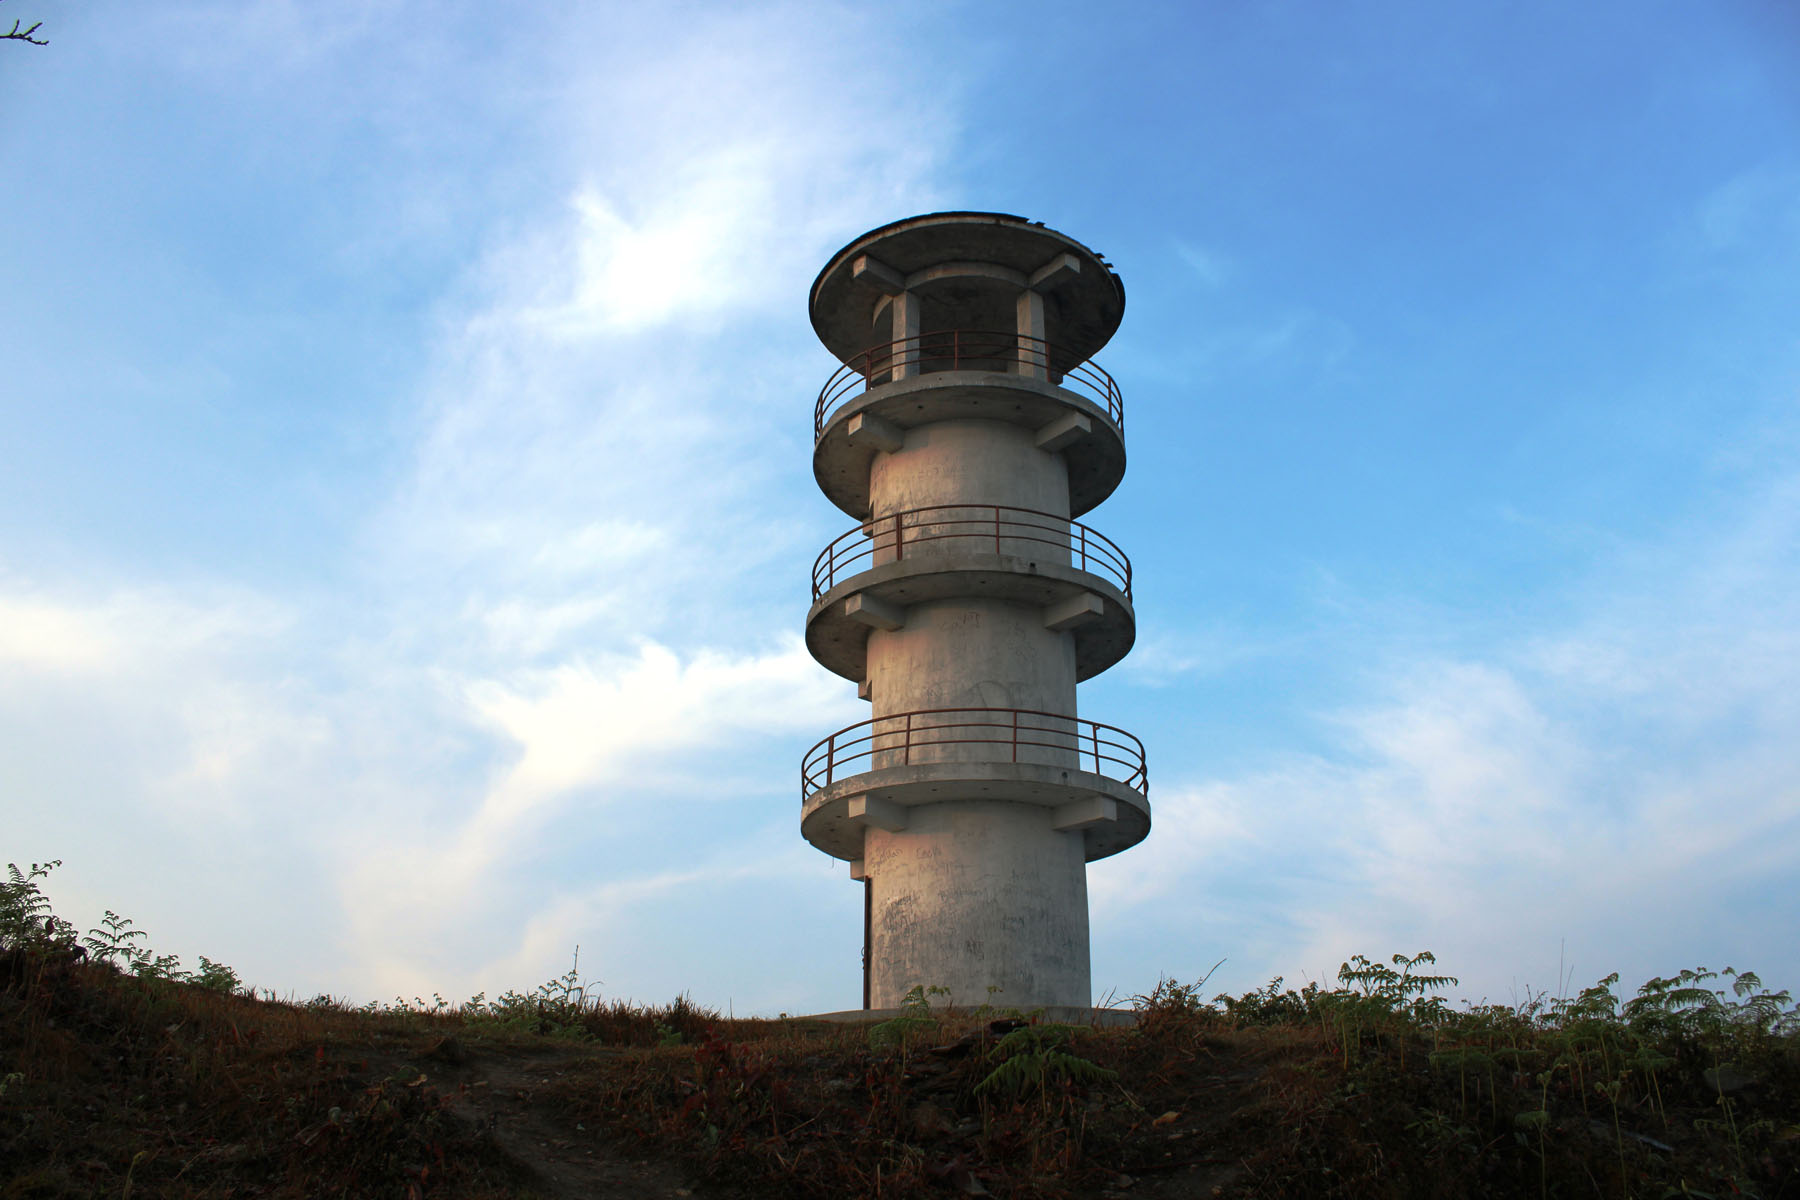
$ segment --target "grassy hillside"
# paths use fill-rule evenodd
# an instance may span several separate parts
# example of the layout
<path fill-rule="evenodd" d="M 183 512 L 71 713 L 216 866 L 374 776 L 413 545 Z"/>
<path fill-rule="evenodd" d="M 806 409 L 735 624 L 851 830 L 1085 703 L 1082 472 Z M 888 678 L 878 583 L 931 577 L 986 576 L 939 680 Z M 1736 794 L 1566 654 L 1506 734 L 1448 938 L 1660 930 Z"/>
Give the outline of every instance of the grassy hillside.
<path fill-rule="evenodd" d="M 1451 1008 L 1430 955 L 1345 963 L 1337 988 L 1282 989 L 1280 980 L 1245 996 L 1204 998 L 1199 985 L 1166 981 L 1142 998 L 1136 1026 L 1099 1030 L 1046 1023 L 1027 1014 L 930 1011 L 921 991 L 907 1016 L 872 1026 L 726 1019 L 683 1000 L 653 1008 L 590 997 L 574 975 L 498 999 L 349 1008 L 324 996 L 302 1005 L 246 996 L 227 967 L 204 961 L 196 973 L 140 948 L 129 922 L 115 916 L 82 938 L 52 914 L 39 886 L 45 871 L 16 869 L 0 890 L 0 1197 L 630 1196 L 1414 1197 L 1800 1197 L 1800 1011 L 1746 972 L 1685 971 L 1622 1001 L 1609 978 L 1573 997 L 1510 1007 Z"/>

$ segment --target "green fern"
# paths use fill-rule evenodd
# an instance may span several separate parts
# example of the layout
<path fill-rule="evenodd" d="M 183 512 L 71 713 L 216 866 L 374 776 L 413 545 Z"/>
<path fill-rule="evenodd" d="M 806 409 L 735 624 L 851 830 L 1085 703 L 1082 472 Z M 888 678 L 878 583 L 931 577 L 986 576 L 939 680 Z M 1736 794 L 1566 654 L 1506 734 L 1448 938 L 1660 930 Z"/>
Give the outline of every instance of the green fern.
<path fill-rule="evenodd" d="M 914 985 L 902 999 L 900 1015 L 872 1026 L 869 1030 L 869 1044 L 873 1050 L 896 1046 L 904 1049 L 914 1034 L 936 1029 L 938 1022 L 931 1009 L 930 996 L 950 996 L 950 989 L 940 985 Z"/>
<path fill-rule="evenodd" d="M 187 982 L 191 980 L 191 973 L 181 969 L 179 955 L 158 955 L 151 957 L 148 952 L 144 952 L 132 962 L 132 972 L 142 978 L 157 979 L 172 982 Z"/>
<path fill-rule="evenodd" d="M 1067 1084 L 1088 1087 L 1116 1079 L 1117 1073 L 1071 1053 L 1066 1049 L 1078 1031 L 1072 1026 L 1050 1023 L 1023 1026 L 1009 1032 L 998 1041 L 989 1053 L 989 1058 L 1001 1061 L 974 1089 L 978 1095 L 997 1095 L 1018 1098 L 1035 1091 L 1041 1100 L 1046 1100 L 1051 1085 Z"/>
<path fill-rule="evenodd" d="M 31 863 L 28 871 L 21 871 L 17 863 L 8 863 L 8 880 L 0 884 L 0 939 L 15 945 L 68 945 L 74 941 L 74 928 L 67 921 L 55 916 L 38 882 L 62 864 L 60 859 L 42 863 Z"/>
<path fill-rule="evenodd" d="M 199 957 L 200 970 L 192 975 L 189 981 L 202 988 L 226 994 L 234 993 L 241 988 L 242 984 L 235 971 L 228 966 L 212 961 L 203 955 Z"/>
<path fill-rule="evenodd" d="M 150 952 L 134 942 L 147 936 L 143 930 L 133 928 L 133 921 L 107 909 L 100 925 L 92 929 L 82 940 L 95 961 L 118 965 L 123 969 L 137 970 L 140 965 L 150 960 Z"/>

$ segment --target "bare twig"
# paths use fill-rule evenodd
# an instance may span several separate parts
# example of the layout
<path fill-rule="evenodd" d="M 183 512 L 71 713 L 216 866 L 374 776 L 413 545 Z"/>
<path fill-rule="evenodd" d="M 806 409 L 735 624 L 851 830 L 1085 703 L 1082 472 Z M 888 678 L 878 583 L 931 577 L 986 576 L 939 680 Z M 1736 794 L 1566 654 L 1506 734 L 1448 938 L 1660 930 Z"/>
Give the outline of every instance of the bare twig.
<path fill-rule="evenodd" d="M 48 45 L 47 40 L 34 36 L 42 25 L 42 21 L 34 22 L 29 28 L 22 28 L 22 22 L 16 19 L 10 32 L 0 33 L 0 40 L 20 40 L 36 45 Z"/>
<path fill-rule="evenodd" d="M 39 21 L 29 27 L 21 29 L 21 22 L 16 19 L 13 28 L 10 32 L 0 33 L 0 40 L 21 40 L 36 45 L 47 45 L 47 39 L 40 39 L 33 36 L 43 23 Z"/>

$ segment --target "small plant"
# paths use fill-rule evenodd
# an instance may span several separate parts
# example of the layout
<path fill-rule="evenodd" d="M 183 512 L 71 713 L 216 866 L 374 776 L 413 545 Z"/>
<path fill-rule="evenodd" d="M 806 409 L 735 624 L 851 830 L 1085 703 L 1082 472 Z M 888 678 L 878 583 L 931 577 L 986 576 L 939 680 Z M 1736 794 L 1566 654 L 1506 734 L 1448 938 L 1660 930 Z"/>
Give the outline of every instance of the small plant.
<path fill-rule="evenodd" d="M 231 994 L 239 990 L 242 986 L 240 979 L 234 970 L 228 966 L 213 961 L 204 956 L 199 956 L 200 969 L 192 975 L 189 981 L 201 988 L 224 994 Z"/>
<path fill-rule="evenodd" d="M 406 1010 L 441 1015 L 456 1013 L 466 1020 L 490 1022 L 504 1029 L 575 1040 L 588 1040 L 591 1036 L 588 1026 L 601 1007 L 600 1002 L 590 994 L 597 981 L 583 981 L 579 969 L 579 944 L 574 950 L 570 971 L 539 985 L 531 994 L 509 990 L 492 1001 L 487 1001 L 483 992 L 459 1007 L 452 1006 L 435 993 L 433 1006 L 416 999 L 416 1008 L 399 1002 Z"/>
<path fill-rule="evenodd" d="M 1068 1048 L 1078 1032 L 1074 1026 L 1046 1023 L 1024 1025 L 1008 1032 L 990 1049 L 988 1058 L 999 1063 L 975 1088 L 975 1094 L 1018 1098 L 1035 1092 L 1041 1106 L 1048 1107 L 1049 1089 L 1059 1085 L 1086 1087 L 1116 1079 L 1118 1073 L 1071 1053 Z"/>
<path fill-rule="evenodd" d="M 871 1026 L 868 1033 L 870 1046 L 875 1049 L 898 1046 L 905 1051 L 913 1034 L 936 1029 L 938 1022 L 931 1009 L 930 997 L 951 995 L 949 989 L 939 985 L 914 985 L 902 999 L 900 1015 Z"/>
<path fill-rule="evenodd" d="M 1158 1019 L 1182 1019 L 1197 1016 L 1211 1007 L 1202 999 L 1202 991 L 1211 977 L 1226 960 L 1221 958 L 1206 974 L 1192 984 L 1183 984 L 1171 976 L 1160 977 L 1150 993 L 1132 996 L 1130 1005 L 1141 1014 L 1140 1021 L 1146 1017 Z"/>
<path fill-rule="evenodd" d="M 1405 1033 L 1408 1028 L 1432 1027 L 1448 1015 L 1442 1000 L 1429 994 L 1457 984 L 1456 976 L 1414 974 L 1417 965 L 1436 963 L 1429 950 L 1413 956 L 1395 954 L 1391 961 L 1399 970 L 1356 954 L 1339 968 L 1338 979 L 1346 986 L 1316 998 L 1318 1007 L 1329 1017 L 1340 1040 L 1346 1067 L 1360 1048 L 1365 1029 L 1378 1036 L 1398 1037 L 1401 1065 L 1405 1064 Z"/>
<path fill-rule="evenodd" d="M 91 930 L 82 940 L 94 961 L 129 969 L 149 960 L 149 952 L 135 941 L 147 936 L 143 930 L 134 928 L 132 920 L 120 916 L 111 910 L 106 910 L 100 925 Z"/>
<path fill-rule="evenodd" d="M 1087 1122 L 1084 1098 L 1091 1087 L 1118 1080 L 1118 1073 L 1072 1052 L 1079 1030 L 1070 1025 L 1053 1023 L 1028 1023 L 1009 1030 L 988 1051 L 987 1060 L 995 1066 L 972 1090 L 981 1104 L 984 1134 L 990 1142 L 1004 1143 L 1016 1137 L 1028 1148 L 1033 1169 L 1072 1169 L 1082 1156 Z M 1011 1110 L 999 1120 L 990 1104 L 995 1101 L 1007 1102 Z"/>
<path fill-rule="evenodd" d="M 142 978 L 155 979 L 170 982 L 188 982 L 192 974 L 182 969 L 178 955 L 151 955 L 146 951 L 134 960 L 131 967 L 132 973 Z"/>
<path fill-rule="evenodd" d="M 1226 1018 L 1241 1026 L 1269 1026 L 1310 1021 L 1316 1017 L 1319 986 L 1311 982 L 1297 992 L 1292 989 L 1282 990 L 1283 977 L 1277 976 L 1268 984 L 1237 997 L 1221 994 L 1214 998 L 1215 1003 L 1222 1005 Z"/>
<path fill-rule="evenodd" d="M 50 901 L 42 891 L 38 882 L 63 863 L 59 859 L 44 863 L 32 863 L 27 871 L 21 871 L 17 863 L 8 863 L 8 880 L 0 884 L 0 940 L 12 945 L 67 946 L 74 944 L 75 934 L 73 926 L 52 912 Z"/>

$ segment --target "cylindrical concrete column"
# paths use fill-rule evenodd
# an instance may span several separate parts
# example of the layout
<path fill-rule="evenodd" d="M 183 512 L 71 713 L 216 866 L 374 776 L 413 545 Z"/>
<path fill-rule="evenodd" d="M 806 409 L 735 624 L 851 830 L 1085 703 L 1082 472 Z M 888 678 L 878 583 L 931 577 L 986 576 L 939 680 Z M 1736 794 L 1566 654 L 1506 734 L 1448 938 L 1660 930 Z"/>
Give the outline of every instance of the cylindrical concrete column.
<path fill-rule="evenodd" d="M 947 987 L 955 1004 L 970 1006 L 991 1000 L 1000 1005 L 1088 1005 L 1090 982 L 1085 866 L 1080 834 L 1051 830 L 1046 809 L 1029 804 L 950 801 L 916 809 L 905 831 L 870 830 L 865 841 L 865 869 L 872 883 L 871 1004 L 877 1008 L 896 1007 L 914 984 Z"/>
<path fill-rule="evenodd" d="M 1038 448 L 1031 430 L 998 421 L 945 420 L 907 429 L 902 448 L 875 457 L 870 470 L 871 511 L 875 519 L 897 511 L 944 504 L 1000 504 L 1043 511 L 1065 518 L 1069 515 L 1069 491 L 1066 465 L 1061 455 Z"/>

